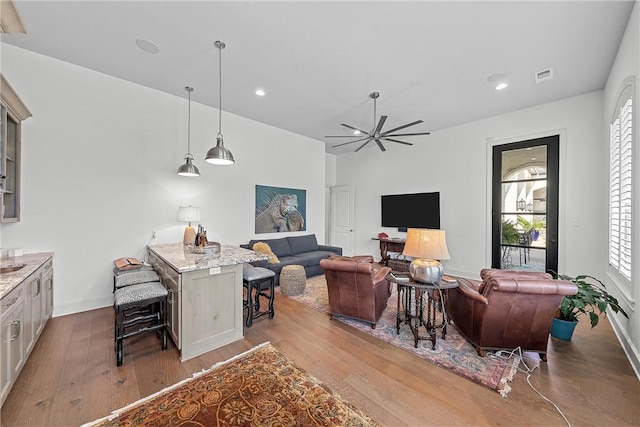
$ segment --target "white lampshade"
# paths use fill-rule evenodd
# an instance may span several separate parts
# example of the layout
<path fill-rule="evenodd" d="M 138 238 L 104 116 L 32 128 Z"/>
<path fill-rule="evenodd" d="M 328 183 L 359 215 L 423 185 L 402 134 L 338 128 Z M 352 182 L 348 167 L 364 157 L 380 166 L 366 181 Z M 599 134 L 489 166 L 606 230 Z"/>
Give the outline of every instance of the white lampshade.
<path fill-rule="evenodd" d="M 449 260 L 450 256 L 447 248 L 445 234 L 445 230 L 429 229 L 408 229 L 406 243 L 403 251 L 403 255 L 416 258 L 425 258 L 439 260 Z"/>
<path fill-rule="evenodd" d="M 409 273 L 413 280 L 425 283 L 437 283 L 441 280 L 443 272 L 443 268 L 439 260 L 448 260 L 450 257 L 446 244 L 445 231 L 433 229 L 409 229 L 403 253 L 403 255 L 415 258 L 410 265 Z"/>
<path fill-rule="evenodd" d="M 183 222 L 195 222 L 200 221 L 201 217 L 200 208 L 196 207 L 189 206 L 187 207 L 179 207 L 178 216 L 178 221 Z"/>

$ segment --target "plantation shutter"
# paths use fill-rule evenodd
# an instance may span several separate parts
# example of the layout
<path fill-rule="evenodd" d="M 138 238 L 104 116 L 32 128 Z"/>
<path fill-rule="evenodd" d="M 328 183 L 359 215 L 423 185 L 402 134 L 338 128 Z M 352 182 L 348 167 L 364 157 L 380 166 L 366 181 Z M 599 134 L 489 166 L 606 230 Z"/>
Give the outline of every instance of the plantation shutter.
<path fill-rule="evenodd" d="M 632 80 L 623 88 L 610 127 L 610 191 L 609 264 L 626 279 L 631 281 L 631 269 L 632 249 L 631 245 L 632 227 L 632 179 L 633 103 L 632 95 L 633 91 Z"/>

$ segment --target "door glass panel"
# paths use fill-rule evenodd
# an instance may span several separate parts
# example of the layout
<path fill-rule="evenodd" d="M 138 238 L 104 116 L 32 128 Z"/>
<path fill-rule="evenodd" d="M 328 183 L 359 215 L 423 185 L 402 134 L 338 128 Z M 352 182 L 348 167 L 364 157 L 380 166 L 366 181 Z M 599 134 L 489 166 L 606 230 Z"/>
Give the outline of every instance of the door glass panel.
<path fill-rule="evenodd" d="M 509 270 L 536 271 L 546 271 L 546 265 L 547 169 L 547 149 L 545 145 L 502 151 L 501 189 L 501 268 Z"/>

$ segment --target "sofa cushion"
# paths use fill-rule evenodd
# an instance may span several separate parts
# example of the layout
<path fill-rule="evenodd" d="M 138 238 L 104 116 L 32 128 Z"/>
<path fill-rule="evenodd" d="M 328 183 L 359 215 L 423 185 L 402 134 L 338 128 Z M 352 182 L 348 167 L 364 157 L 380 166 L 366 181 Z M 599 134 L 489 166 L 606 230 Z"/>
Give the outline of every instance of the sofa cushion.
<path fill-rule="evenodd" d="M 285 257 L 292 255 L 292 252 L 287 238 L 281 238 L 279 239 L 252 240 L 251 240 L 249 244 L 252 248 L 254 244 L 258 242 L 263 242 L 268 244 L 275 255 L 280 258 Z"/>
<path fill-rule="evenodd" d="M 268 259 L 268 263 L 271 264 L 275 264 L 280 263 L 280 262 L 277 256 L 273 252 L 268 244 L 264 242 L 257 242 L 253 245 L 252 249 L 256 252 L 267 255 L 269 257 Z"/>
<path fill-rule="evenodd" d="M 310 235 L 290 237 L 288 238 L 290 247 L 291 247 L 292 254 L 301 254 L 301 253 L 317 251 L 318 249 L 318 245 L 317 240 L 315 234 Z"/>

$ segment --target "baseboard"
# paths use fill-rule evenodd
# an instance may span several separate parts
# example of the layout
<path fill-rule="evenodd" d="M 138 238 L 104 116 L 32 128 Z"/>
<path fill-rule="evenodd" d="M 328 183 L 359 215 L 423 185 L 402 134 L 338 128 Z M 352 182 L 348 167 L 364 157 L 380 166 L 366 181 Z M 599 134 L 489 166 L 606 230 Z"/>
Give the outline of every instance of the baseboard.
<path fill-rule="evenodd" d="M 627 332 L 622 326 L 617 315 L 611 315 L 611 313 L 607 312 L 607 318 L 611 325 L 614 332 L 639 380 L 640 380 L 640 351 L 634 344 Z"/>
<path fill-rule="evenodd" d="M 57 317 L 101 308 L 113 306 L 113 295 L 104 297 L 79 301 L 68 304 L 54 304 L 54 307 L 52 316 Z"/>

